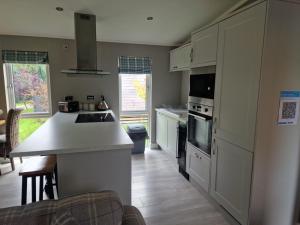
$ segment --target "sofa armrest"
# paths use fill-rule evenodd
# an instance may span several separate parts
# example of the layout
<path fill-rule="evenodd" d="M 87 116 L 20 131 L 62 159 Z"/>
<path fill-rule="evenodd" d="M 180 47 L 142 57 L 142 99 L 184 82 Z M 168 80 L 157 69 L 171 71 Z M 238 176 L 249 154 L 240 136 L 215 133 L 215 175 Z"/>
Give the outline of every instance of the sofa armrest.
<path fill-rule="evenodd" d="M 123 216 L 122 225 L 146 225 L 146 224 L 142 215 L 138 209 L 136 207 L 132 206 L 124 206 L 124 212 Z"/>

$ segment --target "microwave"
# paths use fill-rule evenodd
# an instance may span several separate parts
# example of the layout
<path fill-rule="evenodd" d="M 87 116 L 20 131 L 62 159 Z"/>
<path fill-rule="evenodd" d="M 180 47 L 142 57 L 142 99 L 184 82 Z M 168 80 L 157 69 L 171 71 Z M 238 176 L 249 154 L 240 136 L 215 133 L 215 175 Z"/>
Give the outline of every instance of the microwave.
<path fill-rule="evenodd" d="M 190 97 L 194 97 L 210 99 L 214 99 L 215 79 L 215 74 L 213 73 L 209 73 L 211 74 L 194 74 L 190 75 L 190 86 L 189 95 Z"/>

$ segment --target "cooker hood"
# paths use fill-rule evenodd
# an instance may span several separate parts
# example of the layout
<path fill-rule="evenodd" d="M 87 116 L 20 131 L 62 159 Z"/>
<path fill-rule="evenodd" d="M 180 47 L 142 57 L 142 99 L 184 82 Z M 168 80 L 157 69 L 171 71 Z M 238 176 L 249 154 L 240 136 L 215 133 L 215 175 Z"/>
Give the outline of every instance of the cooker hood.
<path fill-rule="evenodd" d="M 75 36 L 76 44 L 77 64 L 77 68 L 73 69 L 66 69 L 61 71 L 62 73 L 69 74 L 79 74 L 102 75 L 108 75 L 111 73 L 100 70 L 97 69 L 97 54 L 96 31 L 96 16 L 94 15 L 78 13 L 74 13 L 75 25 Z"/>

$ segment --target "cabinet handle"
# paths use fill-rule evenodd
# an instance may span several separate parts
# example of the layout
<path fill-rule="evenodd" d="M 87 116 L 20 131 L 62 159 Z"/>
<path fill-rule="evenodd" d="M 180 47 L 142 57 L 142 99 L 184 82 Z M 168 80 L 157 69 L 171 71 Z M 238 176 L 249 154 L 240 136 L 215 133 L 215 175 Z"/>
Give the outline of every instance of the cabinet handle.
<path fill-rule="evenodd" d="M 177 66 L 173 66 L 174 69 L 179 68 Z"/>
<path fill-rule="evenodd" d="M 214 117 L 213 124 L 214 130 L 214 134 L 216 134 L 217 118 L 218 117 Z"/>
<path fill-rule="evenodd" d="M 193 48 L 191 48 L 190 57 L 190 61 L 193 62 Z"/>

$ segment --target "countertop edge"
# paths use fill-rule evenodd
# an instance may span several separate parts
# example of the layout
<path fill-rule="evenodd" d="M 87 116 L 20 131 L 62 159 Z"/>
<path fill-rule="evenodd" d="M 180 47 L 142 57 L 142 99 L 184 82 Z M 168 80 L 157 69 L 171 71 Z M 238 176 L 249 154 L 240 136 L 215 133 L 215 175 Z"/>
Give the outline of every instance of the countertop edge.
<path fill-rule="evenodd" d="M 182 122 L 187 123 L 187 118 L 180 117 L 179 115 L 172 112 L 165 108 L 155 108 L 155 111 L 160 112 L 170 117 Z"/>
<path fill-rule="evenodd" d="M 48 155 L 55 154 L 53 155 L 68 154 L 79 153 L 98 152 L 114 150 L 123 150 L 130 149 L 134 147 L 134 146 L 133 142 L 132 144 L 123 144 L 111 146 L 103 146 L 101 149 L 97 148 L 85 148 L 69 149 L 65 149 L 45 150 L 32 151 L 24 152 L 13 152 L 13 150 L 10 154 L 11 157 L 16 157 L 31 156 L 44 155 Z"/>

